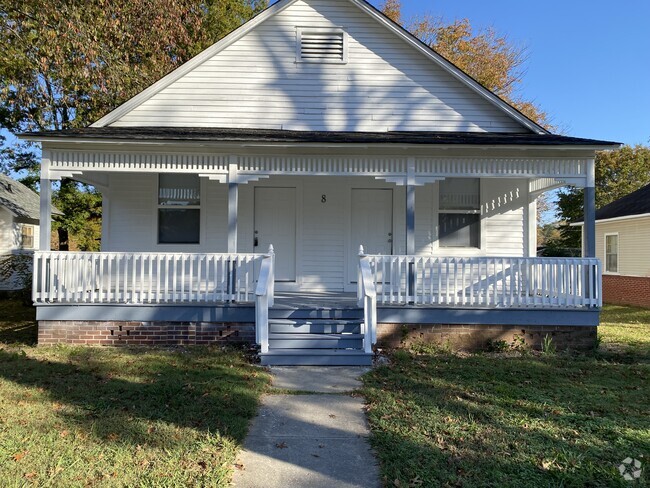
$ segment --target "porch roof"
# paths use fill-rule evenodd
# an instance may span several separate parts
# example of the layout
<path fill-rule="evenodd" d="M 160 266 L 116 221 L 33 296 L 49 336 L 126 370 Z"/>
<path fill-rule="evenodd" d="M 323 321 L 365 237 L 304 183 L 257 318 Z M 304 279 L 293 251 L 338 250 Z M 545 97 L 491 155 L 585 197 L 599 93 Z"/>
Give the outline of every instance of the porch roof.
<path fill-rule="evenodd" d="M 596 147 L 600 149 L 613 148 L 620 146 L 618 142 L 564 136 L 553 134 L 519 133 L 452 132 L 413 131 L 363 132 L 337 131 L 307 131 L 235 128 L 150 127 L 109 127 L 80 128 L 55 131 L 32 132 L 20 134 L 20 138 L 36 141 L 59 140 L 99 140 L 140 141 L 191 141 L 237 143 L 304 143 L 357 144 L 394 144 L 472 146 L 480 145 L 499 146 L 545 146 Z"/>

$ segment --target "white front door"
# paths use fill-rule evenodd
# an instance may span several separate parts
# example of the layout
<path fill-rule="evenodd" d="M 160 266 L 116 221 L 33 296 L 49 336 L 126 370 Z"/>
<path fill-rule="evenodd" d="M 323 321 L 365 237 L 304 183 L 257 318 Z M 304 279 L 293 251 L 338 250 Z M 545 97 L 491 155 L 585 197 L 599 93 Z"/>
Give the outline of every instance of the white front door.
<path fill-rule="evenodd" d="M 349 274 L 350 282 L 357 282 L 358 254 L 359 246 L 363 245 L 366 254 L 392 254 L 393 228 L 393 193 L 391 189 L 352 189 L 351 206 L 351 228 Z"/>
<path fill-rule="evenodd" d="M 296 188 L 255 187 L 254 200 L 254 252 L 261 253 L 266 253 L 271 243 L 274 247 L 276 255 L 275 264 L 275 275 L 276 281 L 296 281 Z"/>

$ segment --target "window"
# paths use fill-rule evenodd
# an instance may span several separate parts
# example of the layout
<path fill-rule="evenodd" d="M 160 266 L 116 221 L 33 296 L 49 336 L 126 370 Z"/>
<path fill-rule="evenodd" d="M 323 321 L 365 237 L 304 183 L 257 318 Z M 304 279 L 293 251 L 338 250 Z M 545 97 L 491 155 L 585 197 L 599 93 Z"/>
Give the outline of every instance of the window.
<path fill-rule="evenodd" d="M 200 180 L 198 175 L 186 174 L 159 174 L 158 206 L 158 244 L 198 244 L 200 240 Z"/>
<path fill-rule="evenodd" d="M 618 234 L 605 234 L 605 271 L 612 273 L 618 273 L 618 248 L 619 238 Z"/>
<path fill-rule="evenodd" d="M 296 61 L 308 63 L 337 63 L 342 64 L 347 63 L 347 34 L 340 28 L 319 28 L 297 27 Z"/>
<path fill-rule="evenodd" d="M 34 227 L 31 225 L 23 224 L 21 227 L 21 245 L 23 249 L 34 249 Z"/>
<path fill-rule="evenodd" d="M 453 248 L 480 248 L 480 180 L 476 178 L 448 178 L 440 182 L 439 215 L 439 246 Z"/>

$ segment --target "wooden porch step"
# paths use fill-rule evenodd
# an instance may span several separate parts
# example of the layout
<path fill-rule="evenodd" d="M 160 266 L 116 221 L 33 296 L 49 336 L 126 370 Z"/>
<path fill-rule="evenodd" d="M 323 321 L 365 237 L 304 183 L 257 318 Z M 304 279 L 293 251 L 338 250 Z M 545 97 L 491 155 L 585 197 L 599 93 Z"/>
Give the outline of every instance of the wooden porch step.
<path fill-rule="evenodd" d="M 271 350 L 278 349 L 360 349 L 363 347 L 363 334 L 335 334 L 283 333 L 271 333 L 269 336 L 269 347 Z"/>
<path fill-rule="evenodd" d="M 261 365 L 268 365 L 284 366 L 299 365 L 341 366 L 371 366 L 373 355 L 359 350 L 312 349 L 275 349 L 260 355 Z"/>
<path fill-rule="evenodd" d="M 320 319 L 269 319 L 269 330 L 271 334 L 277 333 L 316 334 L 339 334 L 344 333 L 359 334 L 361 331 L 361 322 L 358 320 L 342 320 Z"/>

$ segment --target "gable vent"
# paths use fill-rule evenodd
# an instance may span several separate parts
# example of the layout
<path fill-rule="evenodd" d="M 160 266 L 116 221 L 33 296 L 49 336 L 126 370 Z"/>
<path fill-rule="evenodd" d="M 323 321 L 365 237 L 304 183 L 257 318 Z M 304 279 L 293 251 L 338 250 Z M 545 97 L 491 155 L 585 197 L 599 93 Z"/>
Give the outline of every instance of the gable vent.
<path fill-rule="evenodd" d="M 347 63 L 347 34 L 340 28 L 303 28 L 299 27 L 297 32 L 298 36 L 297 53 L 297 62 L 324 63 Z"/>

